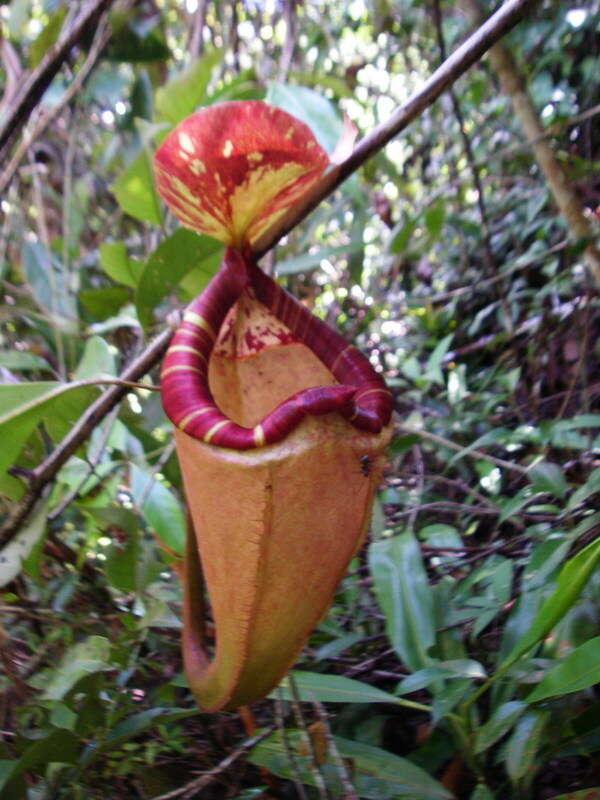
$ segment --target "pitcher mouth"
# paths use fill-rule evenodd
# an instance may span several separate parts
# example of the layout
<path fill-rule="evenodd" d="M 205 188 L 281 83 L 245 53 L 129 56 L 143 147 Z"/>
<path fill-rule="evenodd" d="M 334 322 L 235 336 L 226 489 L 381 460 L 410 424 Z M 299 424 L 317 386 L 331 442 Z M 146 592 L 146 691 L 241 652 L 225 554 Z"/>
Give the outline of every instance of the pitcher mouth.
<path fill-rule="evenodd" d="M 258 267 L 251 256 L 228 247 L 218 273 L 188 308 L 167 352 L 161 371 L 162 399 L 166 414 L 177 428 L 194 438 L 221 447 L 245 450 L 279 442 L 307 416 L 338 412 L 356 428 L 376 435 L 389 422 L 393 406 L 392 396 L 384 381 L 364 355 L 292 297 Z M 290 330 L 294 341 L 304 344 L 328 369 L 336 383 L 305 388 L 284 400 L 252 427 L 245 427 L 232 420 L 221 411 L 209 387 L 208 365 L 225 317 L 244 292 L 252 290 L 254 297 Z"/>

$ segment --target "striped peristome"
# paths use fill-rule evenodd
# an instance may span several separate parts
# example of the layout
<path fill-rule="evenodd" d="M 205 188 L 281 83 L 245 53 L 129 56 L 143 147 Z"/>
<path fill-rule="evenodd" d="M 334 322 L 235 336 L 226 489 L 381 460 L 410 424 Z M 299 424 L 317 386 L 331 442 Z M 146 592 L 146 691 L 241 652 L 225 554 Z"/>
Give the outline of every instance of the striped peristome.
<path fill-rule="evenodd" d="M 189 436 L 220 447 L 245 450 L 280 442 L 305 416 L 339 412 L 357 429 L 377 434 L 389 422 L 392 410 L 392 397 L 383 380 L 364 355 L 309 311 L 255 265 L 250 257 L 229 246 L 219 272 L 187 309 L 169 347 L 161 371 L 162 397 L 164 408 L 172 422 Z M 339 383 L 305 389 L 284 400 L 252 428 L 246 428 L 232 421 L 219 410 L 209 389 L 208 368 L 210 356 L 227 313 L 245 291 L 251 291 L 256 299 L 290 330 L 289 340 L 303 343 L 320 359 Z"/>

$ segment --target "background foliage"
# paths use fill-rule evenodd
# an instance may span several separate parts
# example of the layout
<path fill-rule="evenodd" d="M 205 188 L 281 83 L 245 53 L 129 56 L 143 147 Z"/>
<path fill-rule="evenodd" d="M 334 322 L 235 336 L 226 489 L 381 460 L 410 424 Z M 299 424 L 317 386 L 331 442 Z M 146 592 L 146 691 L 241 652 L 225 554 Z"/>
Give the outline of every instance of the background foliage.
<path fill-rule="evenodd" d="M 175 572 L 184 534 L 183 499 L 170 429 L 153 388 L 133 388 L 118 409 L 99 422 L 88 442 L 66 463 L 21 532 L 0 554 L 2 592 L 0 797 L 14 799 L 195 797 L 520 798 L 599 797 L 600 706 L 595 685 L 600 679 L 599 587 L 600 398 L 598 289 L 583 266 L 581 242 L 572 242 L 505 96 L 484 60 L 407 130 L 322 205 L 266 260 L 295 295 L 370 354 L 397 393 L 398 431 L 374 518 L 372 539 L 351 567 L 328 614 L 311 638 L 295 674 L 276 695 L 253 708 L 257 725 L 277 729 L 202 789 L 193 788 L 197 772 L 212 769 L 245 738 L 238 714 L 202 715 L 195 709 L 181 672 L 179 637 L 180 586 Z M 339 136 L 343 110 L 364 134 L 411 94 L 472 27 L 456 4 L 429 0 L 352 0 L 347 3 L 144 1 L 113 6 L 108 21 L 88 30 L 50 86 L 29 127 L 54 108 L 54 120 L 29 143 L 1 202 L 0 276 L 4 300 L 0 313 L 0 514 L 6 514 L 22 495 L 26 478 L 109 381 L 213 274 L 222 253 L 217 242 L 178 228 L 158 200 L 152 185 L 150 153 L 170 128 L 198 106 L 227 99 L 265 98 L 305 120 L 330 152 Z M 596 0 L 546 0 L 507 38 L 542 121 L 592 223 L 600 200 L 600 8 Z M 21 70 L 34 69 L 80 5 L 54 0 L 14 0 L 1 6 L 5 112 Z M 106 30 L 106 44 L 82 88 L 66 101 L 63 95 Z"/>

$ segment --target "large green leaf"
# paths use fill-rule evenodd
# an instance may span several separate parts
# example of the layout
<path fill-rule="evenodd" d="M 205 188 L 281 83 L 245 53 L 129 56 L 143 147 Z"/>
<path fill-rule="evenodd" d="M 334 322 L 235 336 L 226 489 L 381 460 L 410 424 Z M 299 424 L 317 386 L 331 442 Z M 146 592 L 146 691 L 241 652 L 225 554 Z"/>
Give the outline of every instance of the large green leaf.
<path fill-rule="evenodd" d="M 204 276 L 204 284 L 213 276 L 221 260 L 223 252 L 223 245 L 213 238 L 198 234 L 185 228 L 181 228 L 162 242 L 150 256 L 139 278 L 136 295 L 136 302 L 139 319 L 145 327 L 151 323 L 155 306 L 178 285 L 184 276 L 193 270 L 201 270 Z"/>
<path fill-rule="evenodd" d="M 12 762 L 0 762 L 0 790 L 4 788 L 8 782 L 23 772 L 33 770 L 40 766 L 52 763 L 75 764 L 82 744 L 71 731 L 59 728 L 36 740 L 26 748 L 21 758 Z"/>
<path fill-rule="evenodd" d="M 42 498 L 35 507 L 27 522 L 19 531 L 16 537 L 0 550 L 0 587 L 4 586 L 13 580 L 20 572 L 25 561 L 38 541 L 44 535 L 46 528 L 46 518 L 47 502 L 46 498 Z"/>
<path fill-rule="evenodd" d="M 553 696 L 562 695 L 581 690 L 600 682 L 600 637 L 595 637 L 576 648 L 568 656 L 549 671 L 534 690 L 526 699 L 528 703 L 536 702 Z"/>
<path fill-rule="evenodd" d="M 574 604 L 600 560 L 600 539 L 596 539 L 583 549 L 566 563 L 559 574 L 556 585 L 552 593 L 544 602 L 535 617 L 529 628 L 516 643 L 511 651 L 500 666 L 499 671 L 504 672 L 518 659 L 546 636 Z"/>
<path fill-rule="evenodd" d="M 156 90 L 155 105 L 158 119 L 164 119 L 175 125 L 193 112 L 200 106 L 205 104 L 207 100 L 206 94 L 207 88 L 215 68 L 220 62 L 223 55 L 222 50 L 213 49 L 208 51 L 172 78 L 163 86 Z"/>
<path fill-rule="evenodd" d="M 439 798 L 453 798 L 452 793 L 425 772 L 425 771 L 408 760 L 376 747 L 334 736 L 336 746 L 341 756 L 352 764 L 352 781 L 358 795 L 369 800 L 435 800 Z M 294 770 L 279 730 L 252 749 L 248 757 L 250 762 L 266 767 L 276 774 L 289 779 L 294 779 Z M 309 767 L 309 759 L 305 754 L 300 732 L 293 730 L 286 732 L 302 782 L 314 786 L 315 779 Z M 336 796 L 341 796 L 343 792 L 338 773 L 330 754 L 321 766 L 328 789 Z"/>
<path fill-rule="evenodd" d="M 393 646 L 404 663 L 414 672 L 431 664 L 426 651 L 435 643 L 435 630 L 432 595 L 417 541 L 410 531 L 401 535 L 373 543 L 369 549 L 369 564 L 374 583 L 374 591 L 386 618 L 386 631 Z"/>
<path fill-rule="evenodd" d="M 265 101 L 283 109 L 303 122 L 311 129 L 318 142 L 328 153 L 332 153 L 342 133 L 342 121 L 331 101 L 315 90 L 305 87 L 277 82 L 269 83 Z"/>
<path fill-rule="evenodd" d="M 97 395 L 98 389 L 92 386 L 79 383 L 65 384 L 57 382 L 29 382 L 31 383 L 0 384 L 0 407 L 4 412 L 0 417 L 0 440 L 2 444 L 0 451 L 0 492 L 5 491 L 11 496 L 14 488 L 11 481 L 4 481 L 8 468 L 15 463 L 25 443 L 37 425 L 43 421 L 48 432 L 56 436 L 62 435 L 71 428 L 88 405 Z"/>
<path fill-rule="evenodd" d="M 104 637 L 92 635 L 67 650 L 58 666 L 54 669 L 48 672 L 47 678 L 44 682 L 44 691 L 42 697 L 49 700 L 61 700 L 81 678 L 92 673 L 110 669 L 114 666 L 110 662 L 110 641 Z"/>

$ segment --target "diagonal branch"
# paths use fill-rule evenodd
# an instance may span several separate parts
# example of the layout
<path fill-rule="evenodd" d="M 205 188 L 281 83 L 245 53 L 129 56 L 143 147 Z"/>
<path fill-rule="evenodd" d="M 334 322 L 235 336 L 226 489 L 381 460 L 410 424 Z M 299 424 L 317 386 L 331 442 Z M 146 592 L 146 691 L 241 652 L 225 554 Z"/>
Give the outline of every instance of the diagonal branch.
<path fill-rule="evenodd" d="M 280 220 L 275 227 L 266 233 L 256 245 L 257 255 L 263 255 L 300 222 L 326 197 L 369 158 L 376 153 L 430 105 L 488 49 L 510 29 L 516 25 L 536 0 L 507 0 L 501 8 L 463 43 L 431 76 L 419 90 L 386 121 L 375 128 L 359 142 L 350 157 L 335 167 Z M 89 436 L 95 427 L 121 400 L 130 388 L 118 385 L 109 387 L 86 411 L 67 435 L 47 458 L 31 473 L 28 489 L 0 527 L 0 548 L 13 537 L 30 512 L 41 490 L 53 480 L 58 471 L 68 459 Z M 124 371 L 119 378 L 125 381 L 137 381 L 158 363 L 168 347 L 173 331 L 166 328 Z"/>
<path fill-rule="evenodd" d="M 39 115 L 30 131 L 26 130 L 24 135 L 3 172 L 0 175 L 0 194 L 4 194 L 18 169 L 23 158 L 28 149 L 35 140 L 40 137 L 53 120 L 60 114 L 65 106 L 77 95 L 96 63 L 103 49 L 109 41 L 110 30 L 104 17 L 99 24 L 91 47 L 85 60 L 71 84 L 65 91 L 57 103 L 47 110 Z"/>
<path fill-rule="evenodd" d="M 3 111 L 0 127 L 0 158 L 5 157 L 11 141 L 25 123 L 65 61 L 71 50 L 81 39 L 88 27 L 104 11 L 110 7 L 114 0 L 91 0 L 86 3 L 70 28 L 62 33 L 57 42 L 51 46 L 38 66 L 31 73 L 13 99 L 10 106 Z"/>

